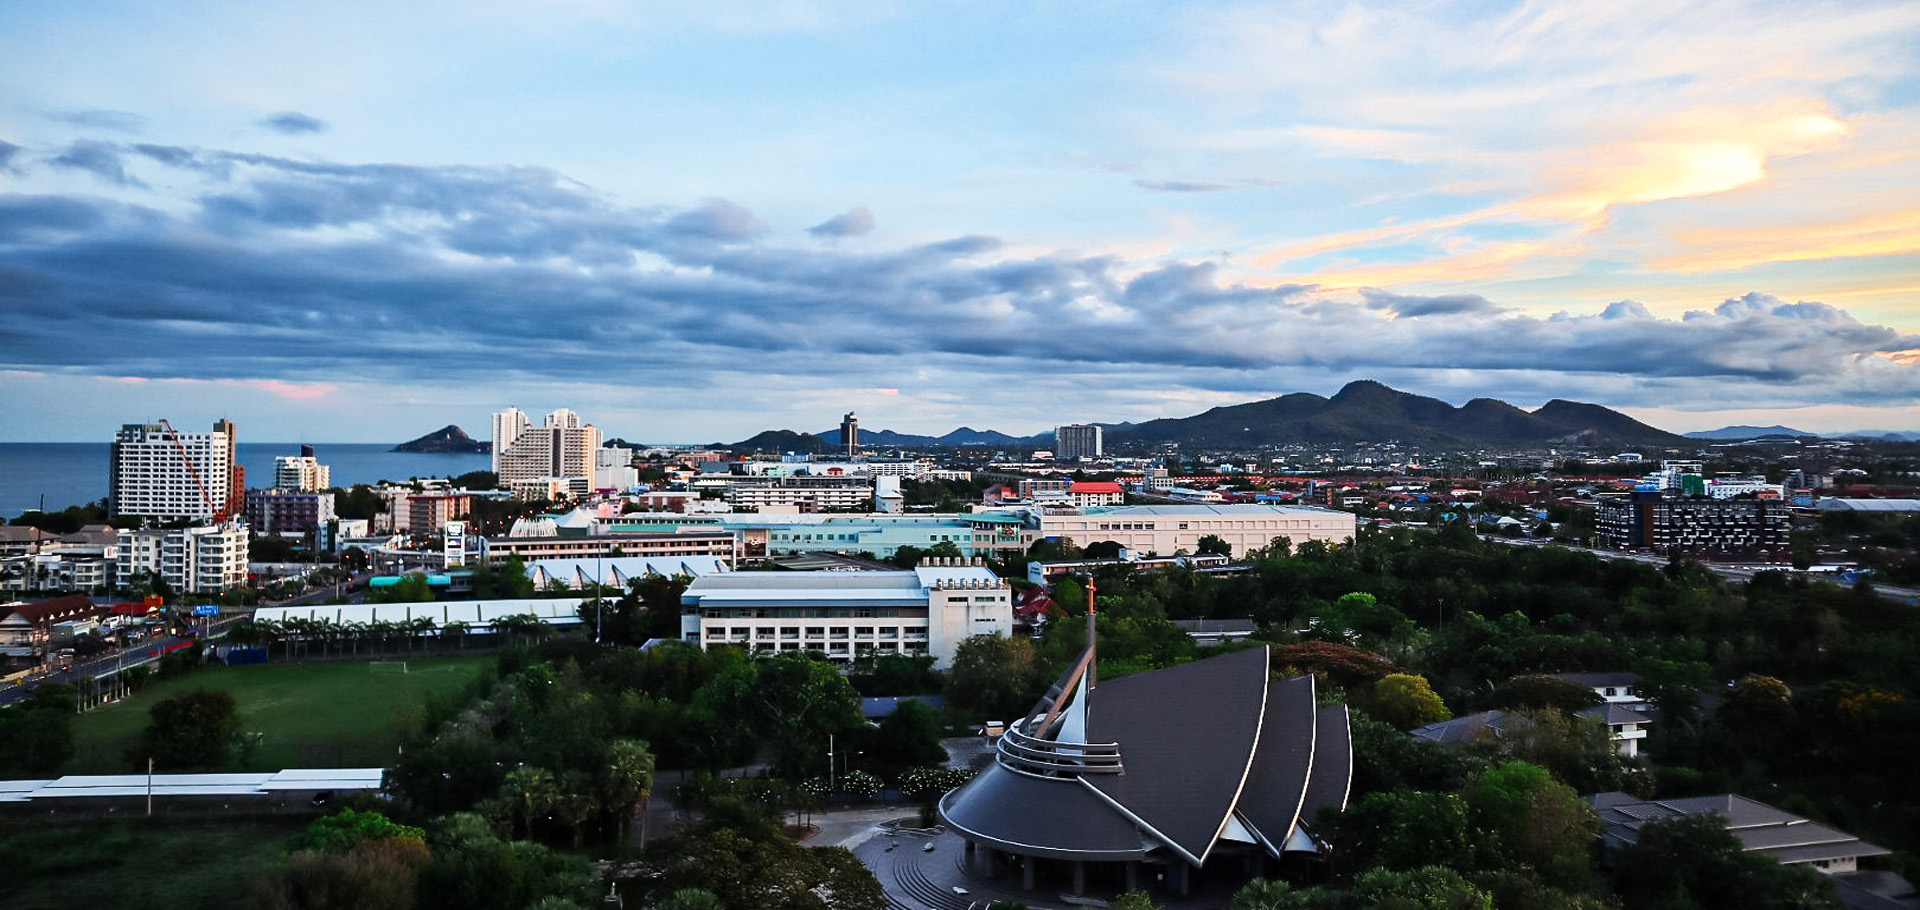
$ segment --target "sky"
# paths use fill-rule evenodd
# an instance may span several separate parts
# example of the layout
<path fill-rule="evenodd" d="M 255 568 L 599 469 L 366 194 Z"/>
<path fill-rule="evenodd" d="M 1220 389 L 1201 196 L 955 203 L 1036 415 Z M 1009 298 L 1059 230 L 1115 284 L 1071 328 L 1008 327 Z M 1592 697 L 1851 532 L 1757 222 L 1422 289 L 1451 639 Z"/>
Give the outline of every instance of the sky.
<path fill-rule="evenodd" d="M 481 436 L 493 410 L 572 408 L 613 436 L 652 442 L 734 441 L 764 429 L 829 430 L 849 410 L 867 427 L 938 434 L 963 425 L 1026 435 L 1066 422 L 1147 420 L 1369 379 L 1455 403 L 1492 396 L 1529 409 L 1556 398 L 1605 404 L 1672 431 L 1779 422 L 1805 431 L 1920 430 L 1920 3 L 1903 2 L 1231 3 L 738 0 L 724 4 L 566 0 L 265 3 L 30 1 L 0 4 L 0 387 L 8 391 L 0 441 L 105 441 L 120 424 L 166 417 L 184 429 L 231 417 L 250 441 L 396 442 L 454 422 Z"/>

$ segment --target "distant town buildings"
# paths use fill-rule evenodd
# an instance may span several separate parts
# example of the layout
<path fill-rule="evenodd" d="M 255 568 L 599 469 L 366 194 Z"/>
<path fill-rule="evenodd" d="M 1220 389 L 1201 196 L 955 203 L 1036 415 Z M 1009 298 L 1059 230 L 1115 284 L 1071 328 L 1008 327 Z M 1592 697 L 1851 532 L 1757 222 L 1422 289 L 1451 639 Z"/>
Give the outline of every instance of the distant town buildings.
<path fill-rule="evenodd" d="M 210 433 L 188 434 L 178 433 L 166 419 L 152 423 L 122 425 L 110 448 L 109 487 L 110 516 L 138 516 L 159 521 L 222 521 L 237 514 L 244 503 L 244 474 L 235 461 L 236 426 L 227 420 L 216 421 Z"/>
<path fill-rule="evenodd" d="M 1102 427 L 1091 424 L 1061 425 L 1056 428 L 1054 453 L 1055 459 L 1063 461 L 1100 459 L 1103 454 Z"/>

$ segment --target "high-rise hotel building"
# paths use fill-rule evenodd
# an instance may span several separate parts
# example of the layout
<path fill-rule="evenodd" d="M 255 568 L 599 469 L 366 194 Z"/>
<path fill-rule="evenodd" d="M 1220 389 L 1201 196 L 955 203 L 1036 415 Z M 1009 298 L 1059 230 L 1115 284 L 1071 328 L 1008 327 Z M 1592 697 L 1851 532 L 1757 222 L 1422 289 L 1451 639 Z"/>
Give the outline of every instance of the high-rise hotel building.
<path fill-rule="evenodd" d="M 1094 424 L 1064 425 L 1056 427 L 1054 455 L 1059 460 L 1099 459 L 1103 454 L 1103 438 L 1102 427 Z"/>
<path fill-rule="evenodd" d="M 531 427 L 524 413 L 514 407 L 493 415 L 494 438 L 493 463 L 501 484 L 551 478 L 593 478 L 601 436 L 597 426 L 582 423 L 577 414 L 565 408 L 548 413 L 542 426 Z"/>
<path fill-rule="evenodd" d="M 301 454 L 277 456 L 275 460 L 275 472 L 274 487 L 283 490 L 314 492 L 330 489 L 330 467 L 318 462 L 313 445 L 301 445 Z"/>
<path fill-rule="evenodd" d="M 244 473 L 235 460 L 237 427 L 225 419 L 216 421 L 210 433 L 179 433 L 165 420 L 144 424 L 125 424 L 117 433 L 110 452 L 109 507 L 111 516 L 139 516 L 161 520 L 222 521 L 237 514 L 244 499 Z"/>

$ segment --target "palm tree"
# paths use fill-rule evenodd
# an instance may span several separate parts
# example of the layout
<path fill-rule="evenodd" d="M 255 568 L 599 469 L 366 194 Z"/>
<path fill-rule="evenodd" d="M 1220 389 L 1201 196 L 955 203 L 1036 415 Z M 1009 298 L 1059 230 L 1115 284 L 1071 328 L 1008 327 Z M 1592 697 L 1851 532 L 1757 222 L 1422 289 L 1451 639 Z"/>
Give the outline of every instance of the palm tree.
<path fill-rule="evenodd" d="M 558 792 L 552 772 L 536 766 L 521 766 L 508 774 L 502 784 L 501 794 L 513 807 L 515 815 L 525 823 L 527 836 L 531 838 L 535 818 L 545 815 L 552 804 Z"/>
<path fill-rule="evenodd" d="M 637 808 L 642 811 L 650 798 L 656 762 L 646 743 L 635 739 L 618 739 L 609 743 L 606 764 L 602 772 L 601 791 L 603 810 L 615 816 L 620 824 L 619 839 L 623 841 L 628 827 Z"/>
<path fill-rule="evenodd" d="M 456 640 L 460 649 L 464 650 L 465 643 L 471 632 L 471 625 L 464 621 L 456 620 L 450 622 L 440 630 L 442 636 Z"/>
<path fill-rule="evenodd" d="M 422 638 L 437 631 L 440 626 L 433 620 L 425 616 L 413 618 L 406 623 L 405 627 L 409 634 L 408 642 L 410 651 L 415 639 Z"/>

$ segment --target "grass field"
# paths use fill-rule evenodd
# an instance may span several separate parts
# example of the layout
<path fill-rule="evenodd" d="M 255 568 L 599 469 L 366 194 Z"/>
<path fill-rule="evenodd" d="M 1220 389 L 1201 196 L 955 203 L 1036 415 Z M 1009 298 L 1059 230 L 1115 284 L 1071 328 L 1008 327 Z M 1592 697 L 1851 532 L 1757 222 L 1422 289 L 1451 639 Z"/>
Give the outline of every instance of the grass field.
<path fill-rule="evenodd" d="M 0 905 L 13 910 L 57 910 L 76 907 L 121 908 L 125 910 L 170 910 L 242 906 L 254 882 L 272 868 L 310 819 L 302 818 L 223 822 L 219 825 L 170 826 L 133 820 L 51 824 L 10 818 L 0 822 L 0 855 L 8 856 L 6 873 L 0 876 Z"/>
<path fill-rule="evenodd" d="M 242 732 L 257 735 L 253 746 L 237 751 L 232 771 L 268 771 L 297 767 L 370 767 L 390 764 L 403 733 L 419 724 L 419 707 L 431 696 L 458 691 L 476 677 L 494 658 L 478 657 L 407 661 L 408 673 L 373 672 L 367 661 L 202 668 L 184 677 L 155 681 L 132 698 L 77 716 L 74 727 L 76 751 L 66 773 L 121 773 L 133 770 L 124 756 L 148 723 L 148 709 L 159 700 L 199 689 L 226 691 L 235 697 Z"/>

